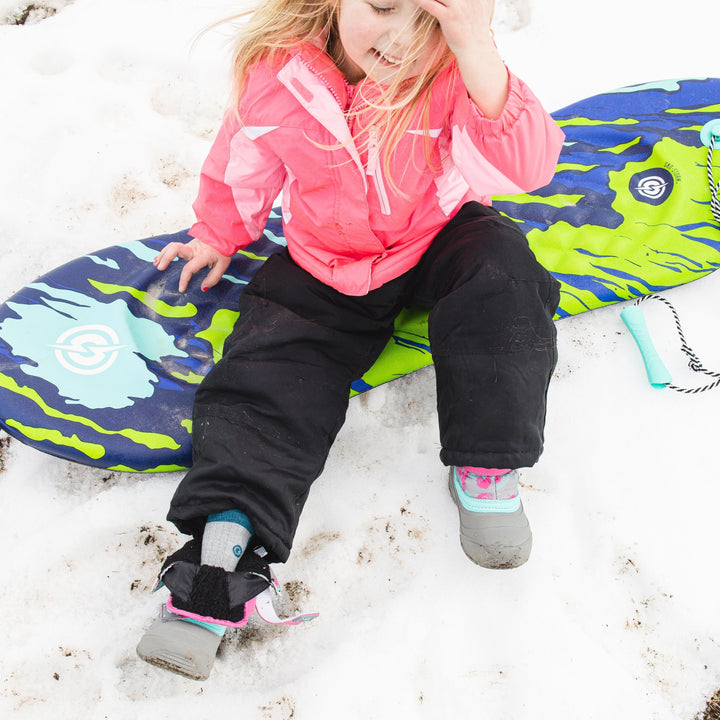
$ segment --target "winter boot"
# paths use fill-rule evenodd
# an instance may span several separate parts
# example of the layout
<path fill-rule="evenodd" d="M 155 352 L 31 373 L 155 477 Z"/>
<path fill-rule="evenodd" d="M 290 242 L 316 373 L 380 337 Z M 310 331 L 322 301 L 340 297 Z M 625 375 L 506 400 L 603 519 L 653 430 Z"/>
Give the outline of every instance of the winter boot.
<path fill-rule="evenodd" d="M 528 560 L 532 544 L 532 533 L 518 493 L 518 473 L 514 470 L 486 470 L 481 468 L 451 467 L 449 479 L 450 493 L 459 510 L 461 546 L 468 557 L 475 563 L 486 568 L 505 569 L 518 567 Z"/>
<path fill-rule="evenodd" d="M 219 644 L 227 627 L 244 627 L 255 611 L 264 622 L 277 625 L 297 625 L 316 618 L 318 613 L 307 613 L 285 618 L 278 617 L 272 602 L 272 593 L 280 594 L 280 585 L 265 558 L 267 554 L 262 546 L 255 544 L 242 555 L 233 571 L 202 564 L 200 542 L 193 540 L 168 557 L 163 565 L 156 588 L 164 586 L 172 593 L 164 605 L 161 618 L 155 621 L 137 646 L 138 655 L 147 662 L 192 679 L 203 680 L 209 676 Z"/>

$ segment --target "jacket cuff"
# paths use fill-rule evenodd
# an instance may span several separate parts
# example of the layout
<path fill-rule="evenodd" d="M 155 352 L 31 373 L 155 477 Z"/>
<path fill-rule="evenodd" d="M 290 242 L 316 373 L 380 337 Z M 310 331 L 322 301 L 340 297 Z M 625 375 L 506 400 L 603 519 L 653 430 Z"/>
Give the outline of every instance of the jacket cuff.
<path fill-rule="evenodd" d="M 471 126 L 473 131 L 483 135 L 493 135 L 498 136 L 509 133 L 522 114 L 527 108 L 529 103 L 535 99 L 526 92 L 527 86 L 515 75 L 508 68 L 508 96 L 499 117 L 494 119 L 486 117 L 472 99 L 468 96 L 469 115 L 466 123 Z"/>
<path fill-rule="evenodd" d="M 209 225 L 204 222 L 199 221 L 192 225 L 188 232 L 194 238 L 210 246 L 222 254 L 228 257 L 233 256 L 242 245 L 222 239 L 217 234 L 213 232 Z"/>

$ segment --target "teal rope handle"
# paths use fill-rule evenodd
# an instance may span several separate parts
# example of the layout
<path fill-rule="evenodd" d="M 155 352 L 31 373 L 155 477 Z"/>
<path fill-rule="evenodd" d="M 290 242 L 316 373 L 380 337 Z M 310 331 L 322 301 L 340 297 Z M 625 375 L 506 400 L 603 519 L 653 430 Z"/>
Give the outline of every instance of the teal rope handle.
<path fill-rule="evenodd" d="M 677 311 L 669 301 L 660 295 L 649 295 L 640 298 L 632 305 L 621 312 L 621 317 L 635 339 L 644 361 L 649 380 L 653 387 L 665 387 L 686 394 L 697 394 L 720 386 L 720 373 L 711 371 L 704 367 L 699 357 L 687 344 Z M 680 350 L 688 357 L 688 367 L 695 372 L 700 373 L 714 379 L 711 383 L 704 386 L 693 388 L 683 388 L 673 384 L 669 373 L 663 364 L 654 348 L 642 311 L 639 306 L 641 302 L 654 299 L 662 302 L 672 312 L 681 344 Z"/>
<path fill-rule="evenodd" d="M 672 381 L 671 376 L 657 352 L 653 344 L 642 309 L 637 305 L 632 305 L 621 311 L 621 317 L 635 341 L 643 359 L 648 379 L 652 387 L 660 389 L 667 387 Z"/>

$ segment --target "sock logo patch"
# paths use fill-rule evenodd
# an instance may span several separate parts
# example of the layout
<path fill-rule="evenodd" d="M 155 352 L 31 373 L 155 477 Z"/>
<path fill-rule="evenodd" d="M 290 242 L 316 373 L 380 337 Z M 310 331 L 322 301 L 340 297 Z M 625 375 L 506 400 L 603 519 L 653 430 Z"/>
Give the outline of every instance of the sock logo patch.
<path fill-rule="evenodd" d="M 232 550 L 235 557 L 239 558 L 243 555 L 244 550 L 243 546 L 238 544 L 234 546 Z"/>

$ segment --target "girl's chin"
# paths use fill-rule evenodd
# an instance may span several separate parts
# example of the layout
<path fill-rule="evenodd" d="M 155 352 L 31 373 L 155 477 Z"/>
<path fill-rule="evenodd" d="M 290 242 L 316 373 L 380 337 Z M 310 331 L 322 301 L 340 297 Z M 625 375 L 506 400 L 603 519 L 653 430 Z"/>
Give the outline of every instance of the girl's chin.
<path fill-rule="evenodd" d="M 375 65 L 368 69 L 367 74 L 366 74 L 368 78 L 380 84 L 388 85 L 397 80 L 400 74 L 400 68 L 393 65 L 376 63 Z"/>

